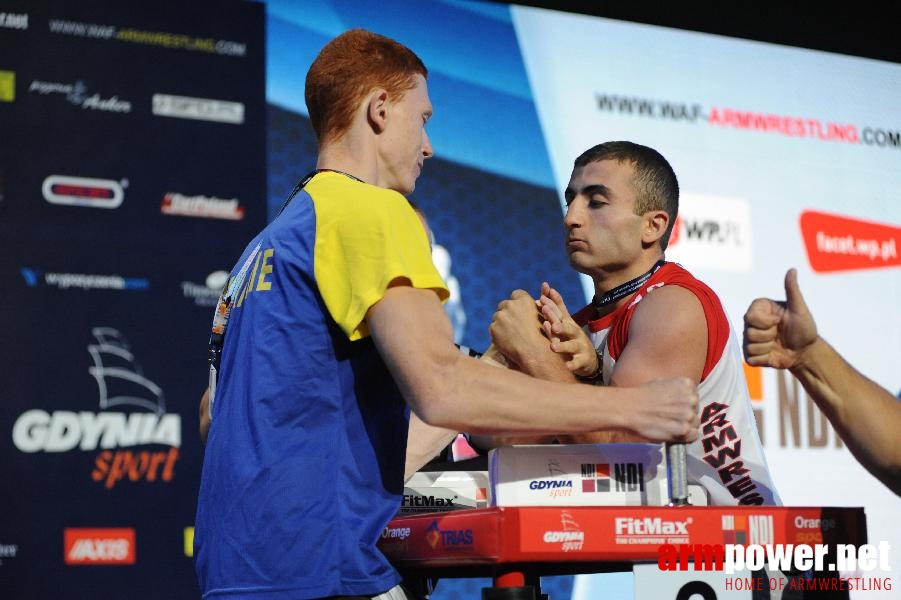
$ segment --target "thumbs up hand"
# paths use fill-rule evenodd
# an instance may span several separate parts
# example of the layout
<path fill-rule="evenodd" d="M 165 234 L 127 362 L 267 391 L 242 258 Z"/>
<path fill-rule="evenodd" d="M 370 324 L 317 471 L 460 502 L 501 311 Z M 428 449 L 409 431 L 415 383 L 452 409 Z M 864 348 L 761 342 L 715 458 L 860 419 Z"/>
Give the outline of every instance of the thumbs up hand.
<path fill-rule="evenodd" d="M 751 303 L 744 317 L 743 351 L 745 359 L 751 366 L 767 366 L 777 368 L 791 368 L 799 362 L 802 352 L 815 342 L 818 336 L 816 325 L 810 313 L 797 282 L 797 271 L 791 268 L 785 275 L 786 301 L 777 301 L 760 297 Z"/>

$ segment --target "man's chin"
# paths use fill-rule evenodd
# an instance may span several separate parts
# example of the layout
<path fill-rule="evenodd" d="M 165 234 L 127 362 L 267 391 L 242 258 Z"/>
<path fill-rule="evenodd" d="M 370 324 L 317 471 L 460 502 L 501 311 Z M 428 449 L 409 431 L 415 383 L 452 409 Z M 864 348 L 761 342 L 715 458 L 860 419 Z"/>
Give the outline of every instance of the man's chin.
<path fill-rule="evenodd" d="M 590 275 L 590 268 L 586 265 L 579 258 L 577 255 L 579 253 L 571 253 L 569 256 L 569 261 L 570 265 L 574 270 L 578 272 L 586 275 Z"/>
<path fill-rule="evenodd" d="M 568 258 L 570 266 L 574 269 L 581 272 L 582 262 L 579 257 L 577 252 L 569 253 Z"/>
<path fill-rule="evenodd" d="M 391 186 L 390 189 L 394 190 L 404 196 L 409 196 L 414 191 L 415 187 L 415 182 L 409 185 L 405 184 L 400 184 Z"/>
<path fill-rule="evenodd" d="M 415 189 L 418 175 L 409 180 L 411 181 L 403 182 L 399 185 L 404 189 L 402 190 L 397 190 L 402 194 L 406 196 L 412 194 Z"/>

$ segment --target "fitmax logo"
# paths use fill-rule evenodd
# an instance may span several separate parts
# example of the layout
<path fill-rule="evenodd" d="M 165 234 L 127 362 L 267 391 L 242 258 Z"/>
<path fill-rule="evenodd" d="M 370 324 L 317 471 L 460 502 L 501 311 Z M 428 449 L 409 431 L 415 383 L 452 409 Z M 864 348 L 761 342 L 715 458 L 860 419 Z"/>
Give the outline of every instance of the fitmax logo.
<path fill-rule="evenodd" d="M 647 518 L 617 518 L 615 521 L 616 535 L 688 535 L 688 526 L 691 522 L 691 519 L 683 521 L 668 521 L 658 517 L 654 518 L 645 517 Z"/>

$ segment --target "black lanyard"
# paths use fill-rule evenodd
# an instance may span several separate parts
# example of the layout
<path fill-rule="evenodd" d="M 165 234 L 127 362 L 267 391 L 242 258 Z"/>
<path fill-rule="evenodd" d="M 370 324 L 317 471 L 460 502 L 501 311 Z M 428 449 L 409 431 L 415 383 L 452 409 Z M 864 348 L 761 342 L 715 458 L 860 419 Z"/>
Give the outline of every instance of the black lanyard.
<path fill-rule="evenodd" d="M 633 293 L 646 283 L 657 270 L 667 262 L 659 259 L 649 271 L 641 275 L 618 286 L 599 297 L 596 294 L 592 300 L 593 306 L 597 309 L 608 306 L 616 301 Z"/>
<path fill-rule="evenodd" d="M 362 180 L 355 176 L 340 170 L 330 169 L 316 169 L 308 174 L 297 184 L 283 204 L 276 215 L 276 219 L 280 215 L 294 198 L 317 174 L 324 172 L 332 172 L 340 174 L 359 182 L 364 183 Z"/>

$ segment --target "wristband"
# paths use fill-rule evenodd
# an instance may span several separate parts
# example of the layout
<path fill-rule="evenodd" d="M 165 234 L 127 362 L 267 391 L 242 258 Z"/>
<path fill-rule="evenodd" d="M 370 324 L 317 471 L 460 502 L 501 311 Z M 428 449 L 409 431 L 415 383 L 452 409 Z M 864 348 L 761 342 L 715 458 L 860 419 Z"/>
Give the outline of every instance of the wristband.
<path fill-rule="evenodd" d="M 601 353 L 596 350 L 597 366 L 595 372 L 588 376 L 582 376 L 576 375 L 580 382 L 597 385 L 603 384 L 603 359 Z"/>

